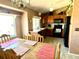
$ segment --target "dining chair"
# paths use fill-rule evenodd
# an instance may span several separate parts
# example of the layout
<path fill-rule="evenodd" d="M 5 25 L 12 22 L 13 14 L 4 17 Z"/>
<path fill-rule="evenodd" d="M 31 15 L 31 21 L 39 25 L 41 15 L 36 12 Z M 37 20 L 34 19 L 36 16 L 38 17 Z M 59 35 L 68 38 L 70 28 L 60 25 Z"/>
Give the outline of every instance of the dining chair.
<path fill-rule="evenodd" d="M 5 54 L 2 48 L 0 46 L 0 59 L 6 59 Z"/>
<path fill-rule="evenodd" d="M 6 59 L 20 59 L 20 56 L 17 56 L 15 52 L 11 49 L 7 49 L 5 52 Z"/>
<path fill-rule="evenodd" d="M 36 41 L 40 42 L 44 42 L 44 37 L 40 35 L 36 35 L 34 36 Z"/>
<path fill-rule="evenodd" d="M 32 40 L 32 35 L 28 34 L 27 34 L 23 36 L 23 38 L 28 40 Z"/>
<path fill-rule="evenodd" d="M 60 55 L 61 45 L 60 43 L 57 43 L 55 50 L 55 59 L 60 59 Z"/>
<path fill-rule="evenodd" d="M 36 32 L 30 31 L 29 33 L 33 35 L 40 35 Z"/>
<path fill-rule="evenodd" d="M 0 37 L 2 42 L 0 43 L 3 43 L 7 41 L 11 40 L 11 39 L 10 35 L 4 34 Z"/>
<path fill-rule="evenodd" d="M 32 37 L 32 39 L 34 39 L 36 41 L 40 42 L 44 42 L 44 37 L 36 32 L 30 31 L 30 33 Z"/>
<path fill-rule="evenodd" d="M 0 50 L 0 59 L 21 59 L 21 56 L 18 55 L 17 57 L 16 53 L 11 49 L 7 49 L 5 52 L 1 47 Z"/>

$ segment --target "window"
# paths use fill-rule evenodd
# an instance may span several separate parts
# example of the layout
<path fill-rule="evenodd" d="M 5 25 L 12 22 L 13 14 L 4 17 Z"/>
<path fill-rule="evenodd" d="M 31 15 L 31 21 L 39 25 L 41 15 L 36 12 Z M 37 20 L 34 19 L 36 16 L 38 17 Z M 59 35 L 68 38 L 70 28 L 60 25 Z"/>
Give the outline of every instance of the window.
<path fill-rule="evenodd" d="M 40 17 L 33 17 L 33 31 L 36 32 L 40 31 Z"/>
<path fill-rule="evenodd" d="M 6 14 L 0 13 L 0 36 L 3 34 L 8 34 L 12 36 L 16 36 L 16 28 L 15 21 L 16 15 L 10 14 Z"/>

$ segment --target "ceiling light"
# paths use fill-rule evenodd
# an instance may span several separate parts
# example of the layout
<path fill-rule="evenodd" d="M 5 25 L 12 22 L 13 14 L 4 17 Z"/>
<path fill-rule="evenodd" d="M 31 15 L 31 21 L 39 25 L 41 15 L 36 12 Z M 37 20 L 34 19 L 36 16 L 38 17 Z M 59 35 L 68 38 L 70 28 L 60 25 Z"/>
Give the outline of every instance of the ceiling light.
<path fill-rule="evenodd" d="M 26 7 L 29 3 L 30 5 L 30 0 L 11 0 L 11 1 L 13 5 L 14 6 L 22 8 Z"/>
<path fill-rule="evenodd" d="M 50 11 L 53 11 L 53 8 L 50 8 Z"/>
<path fill-rule="evenodd" d="M 40 16 L 41 15 L 40 11 L 38 15 Z"/>

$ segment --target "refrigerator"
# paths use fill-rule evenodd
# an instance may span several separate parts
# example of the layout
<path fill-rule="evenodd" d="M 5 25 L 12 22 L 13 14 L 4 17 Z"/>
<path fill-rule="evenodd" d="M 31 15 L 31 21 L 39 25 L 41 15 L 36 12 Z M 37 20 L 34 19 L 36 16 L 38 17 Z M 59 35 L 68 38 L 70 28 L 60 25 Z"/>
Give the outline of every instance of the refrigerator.
<path fill-rule="evenodd" d="M 69 44 L 69 36 L 70 24 L 71 16 L 67 16 L 66 19 L 66 21 L 64 27 L 64 45 L 65 47 L 69 47 L 68 42 Z"/>

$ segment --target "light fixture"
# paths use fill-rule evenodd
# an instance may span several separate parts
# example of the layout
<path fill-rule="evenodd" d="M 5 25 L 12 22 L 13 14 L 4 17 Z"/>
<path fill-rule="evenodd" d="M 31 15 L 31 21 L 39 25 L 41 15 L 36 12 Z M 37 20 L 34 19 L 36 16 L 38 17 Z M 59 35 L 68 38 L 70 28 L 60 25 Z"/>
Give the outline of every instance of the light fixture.
<path fill-rule="evenodd" d="M 53 8 L 50 8 L 49 11 L 53 11 Z"/>
<path fill-rule="evenodd" d="M 41 12 L 39 12 L 38 14 L 40 17 L 41 13 Z"/>
<path fill-rule="evenodd" d="M 11 0 L 11 1 L 14 7 L 15 6 L 19 8 L 24 8 L 28 5 L 30 5 L 30 0 Z"/>
<path fill-rule="evenodd" d="M 69 8 L 72 8 L 73 6 L 73 0 L 70 0 L 70 3 L 67 7 L 66 12 L 71 9 Z"/>

